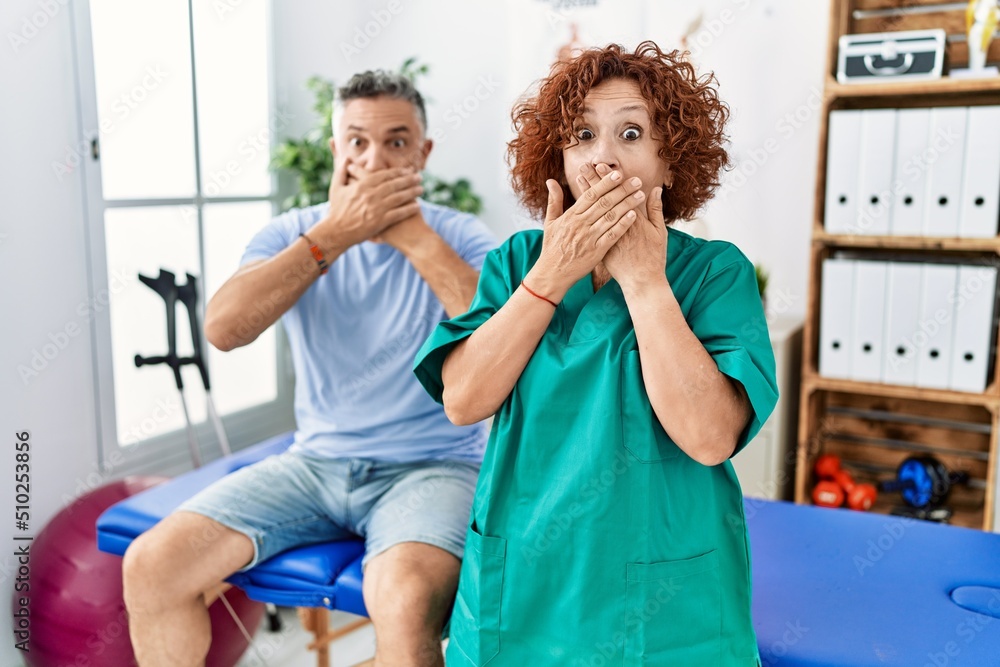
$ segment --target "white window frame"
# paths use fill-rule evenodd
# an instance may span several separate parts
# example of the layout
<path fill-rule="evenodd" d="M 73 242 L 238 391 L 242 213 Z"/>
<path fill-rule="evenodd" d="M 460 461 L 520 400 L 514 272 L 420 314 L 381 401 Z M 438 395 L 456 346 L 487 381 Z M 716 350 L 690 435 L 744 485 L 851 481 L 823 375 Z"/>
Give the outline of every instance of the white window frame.
<path fill-rule="evenodd" d="M 199 242 L 200 281 L 204 287 L 204 241 L 203 208 L 207 204 L 269 201 L 272 205 L 272 214 L 278 214 L 281 197 L 276 176 L 271 174 L 271 196 L 207 197 L 202 191 L 195 70 L 192 0 L 188 0 L 192 76 L 196 190 L 192 198 L 151 198 L 123 200 L 104 200 L 100 164 L 92 154 L 91 146 L 99 146 L 99 121 L 89 0 L 72 3 L 72 35 L 76 57 L 76 95 L 80 112 L 77 133 L 85 147 L 81 164 L 85 212 L 89 283 L 88 293 L 97 312 L 90 322 L 93 345 L 94 387 L 80 387 L 81 393 L 93 390 L 98 438 L 98 464 L 103 474 L 110 476 L 141 472 L 176 474 L 192 467 L 187 438 L 184 428 L 147 439 L 127 447 L 121 447 L 117 426 L 112 354 L 110 309 L 105 303 L 109 294 L 105 231 L 105 210 L 117 207 L 166 206 L 189 205 L 196 207 Z M 291 357 L 283 327 L 276 324 L 277 396 L 275 400 L 224 416 L 222 420 L 233 452 L 294 428 L 293 406 L 294 376 Z M 194 426 L 204 462 L 221 456 L 221 448 L 208 419 Z M 273 42 L 270 38 L 272 6 L 270 0 L 266 0 L 269 34 L 267 47 L 269 120 L 276 118 Z M 204 322 L 204 298 L 202 294 L 201 313 Z M 277 138 L 272 133 L 270 140 L 272 148 Z M 165 375 L 163 382 L 173 384 Z"/>

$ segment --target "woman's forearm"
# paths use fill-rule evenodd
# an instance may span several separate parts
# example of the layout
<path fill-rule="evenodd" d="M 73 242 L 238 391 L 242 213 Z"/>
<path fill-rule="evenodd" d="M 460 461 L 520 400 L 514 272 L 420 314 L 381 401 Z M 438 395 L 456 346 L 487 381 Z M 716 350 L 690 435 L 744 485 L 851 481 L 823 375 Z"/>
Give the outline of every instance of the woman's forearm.
<path fill-rule="evenodd" d="M 504 305 L 469 337 L 460 343 L 449 353 L 442 367 L 443 401 L 446 414 L 453 423 L 460 425 L 472 424 L 494 415 L 509 395 L 532 355 L 549 324 L 555 310 L 553 306 L 519 286 Z M 554 286 L 550 287 L 545 279 L 530 272 L 525 280 L 533 290 L 558 303 L 565 292 Z"/>
<path fill-rule="evenodd" d="M 750 415 L 749 403 L 745 395 L 730 378 L 721 372 L 714 360 L 689 327 L 665 277 L 663 282 L 629 289 L 625 295 L 636 333 L 645 388 L 653 409 L 664 429 L 681 449 L 694 459 L 706 465 L 716 465 L 730 457 Z"/>

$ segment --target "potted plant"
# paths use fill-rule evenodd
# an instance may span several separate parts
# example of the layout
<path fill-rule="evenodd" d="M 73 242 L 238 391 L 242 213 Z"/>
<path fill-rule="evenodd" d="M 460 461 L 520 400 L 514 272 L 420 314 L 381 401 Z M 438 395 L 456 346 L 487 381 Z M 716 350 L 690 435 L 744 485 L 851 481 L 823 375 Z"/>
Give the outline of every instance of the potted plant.
<path fill-rule="evenodd" d="M 761 299 L 762 305 L 766 311 L 767 304 L 766 299 L 766 290 L 769 280 L 769 273 L 760 265 L 755 265 L 755 272 L 759 294 Z"/>

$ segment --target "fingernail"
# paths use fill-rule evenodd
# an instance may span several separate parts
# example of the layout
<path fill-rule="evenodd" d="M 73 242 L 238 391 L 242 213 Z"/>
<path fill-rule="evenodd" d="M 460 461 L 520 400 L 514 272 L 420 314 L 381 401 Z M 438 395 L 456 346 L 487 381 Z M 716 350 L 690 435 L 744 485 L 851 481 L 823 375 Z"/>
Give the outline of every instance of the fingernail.
<path fill-rule="evenodd" d="M 621 173 L 617 171 L 613 171 L 610 176 L 613 181 L 617 181 L 621 179 Z"/>
<path fill-rule="evenodd" d="M 579 170 L 581 174 L 586 173 L 587 169 L 587 165 L 586 164 L 582 164 Z"/>
<path fill-rule="evenodd" d="M 633 197 L 638 200 L 642 200 L 645 196 L 643 192 L 641 190 L 634 193 Z"/>
<path fill-rule="evenodd" d="M 637 187 L 641 185 L 641 180 L 637 177 L 633 177 L 630 181 L 631 185 L 635 186 Z"/>

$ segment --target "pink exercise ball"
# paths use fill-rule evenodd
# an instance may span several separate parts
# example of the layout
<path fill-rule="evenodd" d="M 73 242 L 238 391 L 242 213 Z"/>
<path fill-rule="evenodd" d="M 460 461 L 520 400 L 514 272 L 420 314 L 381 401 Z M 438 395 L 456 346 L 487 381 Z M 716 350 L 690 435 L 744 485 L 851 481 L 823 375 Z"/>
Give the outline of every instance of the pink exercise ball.
<path fill-rule="evenodd" d="M 18 597 L 29 597 L 30 638 L 24 658 L 30 667 L 125 667 L 136 664 L 128 632 L 128 621 L 122 594 L 122 561 L 120 557 L 97 551 L 95 520 L 111 505 L 167 480 L 163 477 L 131 476 L 102 486 L 82 496 L 57 514 L 30 544 L 30 591 L 15 591 L 12 606 L 14 613 L 21 607 Z M 234 667 L 248 644 L 220 600 L 210 607 L 213 631 L 212 646 L 206 662 L 207 667 Z M 242 591 L 233 588 L 225 595 L 252 637 L 266 609 L 263 604 L 249 600 Z"/>

